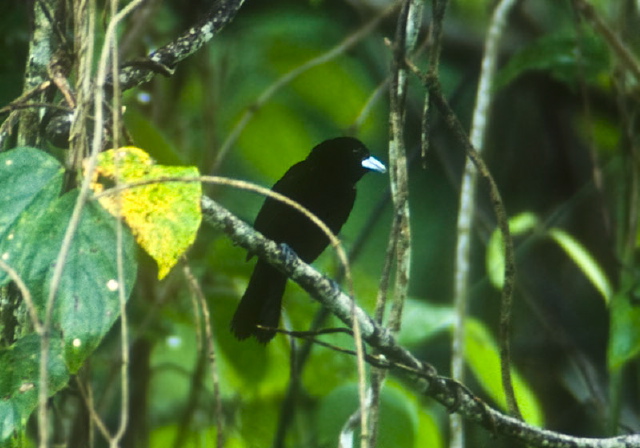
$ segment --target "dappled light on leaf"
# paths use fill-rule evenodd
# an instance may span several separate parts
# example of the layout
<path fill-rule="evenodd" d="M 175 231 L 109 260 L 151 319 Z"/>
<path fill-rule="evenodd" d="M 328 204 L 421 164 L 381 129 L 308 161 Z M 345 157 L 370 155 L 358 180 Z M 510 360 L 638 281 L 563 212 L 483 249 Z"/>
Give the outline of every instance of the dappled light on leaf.
<path fill-rule="evenodd" d="M 182 255 L 193 243 L 201 221 L 200 198 L 202 193 L 200 182 L 158 182 L 131 188 L 114 195 L 103 196 L 99 200 L 102 206 L 114 215 L 118 216 L 118 211 L 131 228 L 137 241 L 158 264 L 159 270 L 158 275 L 159 279 L 164 278 Z M 199 176 L 197 168 L 193 167 L 166 166 L 156 165 L 147 153 L 136 147 L 124 147 L 117 150 L 109 150 L 99 155 L 99 161 L 92 185 L 94 192 L 99 193 L 114 185 L 116 179 L 121 183 L 129 184 L 171 177 L 191 178 Z"/>

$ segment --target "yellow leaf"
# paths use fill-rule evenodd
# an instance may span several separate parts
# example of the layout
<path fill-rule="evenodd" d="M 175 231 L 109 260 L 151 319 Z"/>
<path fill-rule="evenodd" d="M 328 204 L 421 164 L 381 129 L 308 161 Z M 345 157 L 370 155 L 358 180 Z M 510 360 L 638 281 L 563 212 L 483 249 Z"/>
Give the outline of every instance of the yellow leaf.
<path fill-rule="evenodd" d="M 115 216 L 119 213 L 132 230 L 138 243 L 157 262 L 159 270 L 158 279 L 164 278 L 195 239 L 201 220 L 200 198 L 202 193 L 200 182 L 160 182 L 141 186 L 136 186 L 113 195 L 103 196 L 99 200 L 102 206 Z M 98 164 L 92 183 L 93 192 L 100 193 L 113 184 L 127 184 L 169 177 L 193 178 L 200 175 L 196 167 L 164 166 L 155 164 L 152 158 L 144 151 L 135 147 L 123 147 L 106 151 L 98 155 Z"/>

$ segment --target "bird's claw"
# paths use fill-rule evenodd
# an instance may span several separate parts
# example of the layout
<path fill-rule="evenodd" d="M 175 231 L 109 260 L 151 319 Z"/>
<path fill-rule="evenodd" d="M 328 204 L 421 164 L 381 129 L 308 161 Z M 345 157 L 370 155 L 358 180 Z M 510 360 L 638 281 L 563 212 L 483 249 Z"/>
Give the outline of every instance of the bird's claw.
<path fill-rule="evenodd" d="M 341 292 L 342 290 L 340 284 L 331 278 L 327 277 L 325 277 L 329 282 L 331 286 L 331 290 L 333 294 L 337 294 Z"/>
<path fill-rule="evenodd" d="M 280 259 L 287 267 L 291 267 L 299 258 L 295 252 L 288 244 L 284 243 L 279 243 L 280 255 Z"/>

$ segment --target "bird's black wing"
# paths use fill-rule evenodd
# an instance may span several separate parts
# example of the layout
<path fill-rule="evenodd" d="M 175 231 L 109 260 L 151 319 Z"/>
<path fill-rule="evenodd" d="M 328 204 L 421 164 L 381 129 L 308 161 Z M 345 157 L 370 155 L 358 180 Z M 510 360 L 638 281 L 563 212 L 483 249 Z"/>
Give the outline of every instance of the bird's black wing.
<path fill-rule="evenodd" d="M 291 167 L 279 181 L 273 186 L 273 190 L 301 204 L 324 222 L 334 233 L 338 233 L 347 219 L 355 201 L 355 189 L 353 185 L 345 184 L 334 178 L 329 170 L 321 170 L 311 165 L 305 160 Z M 289 205 L 268 197 L 255 220 L 255 228 L 269 238 L 279 243 L 287 243 L 306 263 L 316 259 L 327 245 L 329 241 L 320 228 L 307 217 Z"/>

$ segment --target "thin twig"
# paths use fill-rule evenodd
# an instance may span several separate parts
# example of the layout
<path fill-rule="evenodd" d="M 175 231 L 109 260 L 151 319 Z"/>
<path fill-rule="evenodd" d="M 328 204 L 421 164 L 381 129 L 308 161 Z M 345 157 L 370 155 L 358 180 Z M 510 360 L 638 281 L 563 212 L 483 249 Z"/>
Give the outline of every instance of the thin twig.
<path fill-rule="evenodd" d="M 75 379 L 82 398 L 86 407 L 89 412 L 89 416 L 93 422 L 98 428 L 105 440 L 110 440 L 111 436 L 108 429 L 105 424 L 100 417 L 98 413 L 95 409 L 92 390 L 90 385 L 88 385 L 86 390 L 80 378 L 80 376 L 76 376 Z"/>
<path fill-rule="evenodd" d="M 380 101 L 385 90 L 389 88 L 390 81 L 390 77 L 387 77 L 376 87 L 367 100 L 354 121 L 349 127 L 346 134 L 352 135 L 356 134 L 364 122 L 369 116 L 371 111 L 376 104 Z"/>
<path fill-rule="evenodd" d="M 438 73 L 442 45 L 443 27 L 444 18 L 449 0 L 432 0 L 432 23 L 429 32 L 428 41 L 430 45 L 429 52 L 429 70 L 433 73 Z M 430 102 L 429 91 L 427 90 L 424 97 L 421 121 L 421 155 L 423 168 L 426 168 L 426 159 L 428 151 L 430 147 L 430 140 L 432 124 L 432 115 L 430 112 Z"/>
<path fill-rule="evenodd" d="M 129 374 L 130 358 L 128 324 L 126 305 L 127 300 L 124 270 L 123 237 L 123 224 L 119 212 L 116 224 L 116 258 L 118 282 L 118 294 L 120 310 L 121 328 L 120 342 L 122 355 L 121 364 L 121 400 L 120 404 L 119 427 L 110 442 L 111 448 L 117 448 L 125 434 L 129 420 Z M 110 46 L 111 56 L 111 68 L 114 78 L 112 104 L 113 142 L 115 147 L 119 147 L 119 131 L 121 123 L 120 104 L 120 84 L 117 75 L 119 68 L 119 57 L 116 32 L 112 39 L 104 44 Z M 118 0 L 111 0 L 111 16 L 115 17 L 117 13 Z M 122 201 L 120 194 L 116 198 L 116 207 L 120 212 Z M 116 158 L 116 173 L 119 169 L 121 158 Z"/>
<path fill-rule="evenodd" d="M 38 316 L 36 305 L 33 301 L 30 291 L 20 276 L 13 268 L 0 258 L 0 270 L 5 271 L 18 288 L 27 307 L 32 324 L 38 334 L 42 333 L 42 324 Z"/>
<path fill-rule="evenodd" d="M 609 47 L 621 62 L 624 67 L 632 73 L 636 80 L 636 82 L 640 82 L 640 64 L 632 52 L 607 24 L 590 3 L 586 0 L 574 0 L 574 3 L 577 7 L 579 11 L 592 25 L 595 30 L 602 36 Z"/>
<path fill-rule="evenodd" d="M 198 282 L 193 275 L 188 264 L 184 263 L 183 271 L 192 292 L 198 300 L 202 311 L 205 328 L 208 356 L 213 389 L 213 394 L 215 406 L 215 418 L 217 434 L 217 440 L 216 447 L 221 448 L 224 446 L 225 436 L 223 415 L 223 410 L 218 371 L 212 326 L 210 314 L 207 301 Z"/>
<path fill-rule="evenodd" d="M 24 108 L 39 107 L 59 107 L 38 101 L 29 103 L 25 103 L 36 95 L 40 95 L 48 89 L 51 85 L 51 81 L 46 80 L 21 95 L 6 106 L 0 109 L 0 114 L 2 113 L 11 112 L 0 127 L 0 152 L 5 147 L 4 143 L 10 134 L 12 129 L 18 121 L 20 117 L 20 115 L 17 111 Z"/>
<path fill-rule="evenodd" d="M 438 78 L 431 73 L 423 74 L 408 60 L 407 64 L 416 75 L 421 78 L 426 88 L 430 91 L 431 99 L 441 112 L 445 123 L 463 146 L 467 155 L 475 165 L 479 173 L 487 182 L 489 186 L 489 193 L 503 241 L 505 264 L 504 284 L 502 291 L 501 310 L 510 310 L 515 280 L 515 261 L 513 243 L 509 229 L 508 218 L 499 190 L 490 172 L 481 157 L 470 142 L 462 125 L 444 97 Z M 508 336 L 510 325 L 509 313 L 501 311 L 500 322 L 501 339 L 509 340 Z M 510 358 L 510 344 L 501 344 L 500 349 L 501 360 Z M 510 374 L 502 377 L 504 389 L 513 391 Z"/>
<path fill-rule="evenodd" d="M 227 154 L 237 139 L 248 123 L 263 105 L 283 87 L 290 83 L 299 76 L 305 72 L 315 67 L 328 62 L 346 52 L 374 30 L 381 21 L 395 10 L 399 3 L 395 2 L 381 13 L 327 52 L 322 54 L 295 68 L 281 77 L 262 92 L 251 106 L 247 109 L 228 135 L 219 150 L 211 172 L 216 173 L 227 155 Z"/>
<path fill-rule="evenodd" d="M 439 61 L 441 53 L 443 31 L 444 31 L 443 23 L 449 0 L 434 0 L 432 3 L 432 14 L 433 16 L 431 32 L 431 46 L 429 54 L 429 66 L 430 70 L 438 71 L 437 70 L 439 66 Z"/>
<path fill-rule="evenodd" d="M 0 114 L 10 113 L 17 110 L 33 108 L 48 108 L 53 110 L 57 110 L 63 112 L 71 113 L 72 109 L 66 106 L 62 106 L 54 104 L 46 103 L 39 103 L 29 102 L 31 103 L 15 104 L 13 103 L 4 107 L 0 109 Z"/>

